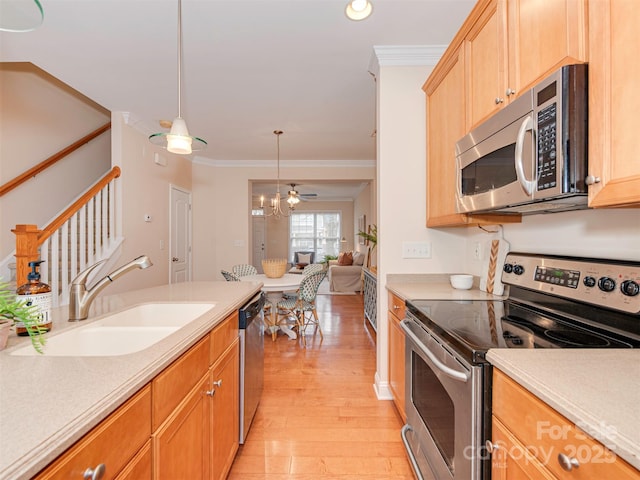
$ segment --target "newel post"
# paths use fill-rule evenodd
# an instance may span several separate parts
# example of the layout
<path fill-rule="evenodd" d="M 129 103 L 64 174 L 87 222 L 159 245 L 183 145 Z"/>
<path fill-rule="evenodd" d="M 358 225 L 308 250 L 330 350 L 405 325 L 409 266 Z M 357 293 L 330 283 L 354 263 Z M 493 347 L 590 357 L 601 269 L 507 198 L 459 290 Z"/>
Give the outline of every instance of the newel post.
<path fill-rule="evenodd" d="M 36 225 L 17 225 L 12 231 L 16 236 L 16 286 L 18 287 L 27 282 L 27 276 L 30 270 L 28 263 L 39 259 L 38 244 L 38 237 L 41 232 Z"/>

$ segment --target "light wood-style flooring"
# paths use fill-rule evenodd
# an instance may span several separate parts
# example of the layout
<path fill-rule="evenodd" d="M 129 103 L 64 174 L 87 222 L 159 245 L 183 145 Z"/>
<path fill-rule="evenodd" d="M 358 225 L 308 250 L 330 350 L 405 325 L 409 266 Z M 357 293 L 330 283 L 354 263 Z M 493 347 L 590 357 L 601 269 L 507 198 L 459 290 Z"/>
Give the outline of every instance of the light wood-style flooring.
<path fill-rule="evenodd" d="M 400 437 L 401 421 L 391 401 L 380 401 L 376 398 L 373 387 L 376 364 L 375 332 L 364 322 L 362 295 L 317 295 L 317 307 L 324 335 L 324 341 L 309 326 L 306 349 L 299 340 L 291 340 L 281 333 L 275 342 L 265 336 L 265 387 L 261 401 L 245 444 L 241 446 L 228 478 L 232 480 L 264 480 L 361 479 L 389 480 L 414 479 Z"/>

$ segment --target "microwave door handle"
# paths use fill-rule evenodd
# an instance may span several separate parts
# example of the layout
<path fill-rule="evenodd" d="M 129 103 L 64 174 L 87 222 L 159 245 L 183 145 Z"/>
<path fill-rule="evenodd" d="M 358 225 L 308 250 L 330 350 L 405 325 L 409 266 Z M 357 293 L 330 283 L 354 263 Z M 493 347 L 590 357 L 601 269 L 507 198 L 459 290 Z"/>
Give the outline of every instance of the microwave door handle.
<path fill-rule="evenodd" d="M 400 323 L 401 327 L 414 343 L 419 347 L 420 351 L 424 352 L 438 369 L 448 376 L 456 380 L 461 381 L 466 383 L 469 378 L 469 374 L 466 372 L 460 372 L 442 363 L 435 355 L 410 329 L 410 322 L 406 319 Z"/>
<path fill-rule="evenodd" d="M 519 129 L 517 136 L 515 148 L 515 154 L 514 159 L 517 178 L 527 195 L 532 196 L 536 186 L 536 181 L 526 179 L 523 163 L 523 147 L 526 131 L 533 130 L 533 122 L 532 118 L 529 114 L 522 123 Z"/>

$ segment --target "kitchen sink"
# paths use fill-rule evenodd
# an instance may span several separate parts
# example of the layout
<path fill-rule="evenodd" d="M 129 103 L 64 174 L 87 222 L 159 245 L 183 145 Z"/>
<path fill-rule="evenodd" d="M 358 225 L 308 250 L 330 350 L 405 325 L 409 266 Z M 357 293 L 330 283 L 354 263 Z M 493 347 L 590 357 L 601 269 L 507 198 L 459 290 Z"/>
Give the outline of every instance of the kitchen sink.
<path fill-rule="evenodd" d="M 71 329 L 56 335 L 48 336 L 44 349 L 44 355 L 53 356 L 116 356 L 134 353 L 150 347 L 191 322 L 215 306 L 215 303 L 151 303 L 138 305 L 122 311 L 106 315 L 86 325 Z M 13 351 L 10 355 L 27 356 L 40 355 L 29 345 Z"/>

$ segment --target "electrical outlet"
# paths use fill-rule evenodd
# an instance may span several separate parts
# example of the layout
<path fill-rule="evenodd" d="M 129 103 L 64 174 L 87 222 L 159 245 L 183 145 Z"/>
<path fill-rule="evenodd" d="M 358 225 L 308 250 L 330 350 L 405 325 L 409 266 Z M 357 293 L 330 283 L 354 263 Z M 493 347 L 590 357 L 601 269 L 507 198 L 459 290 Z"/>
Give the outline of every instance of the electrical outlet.
<path fill-rule="evenodd" d="M 475 260 L 482 260 L 482 246 L 480 242 L 476 242 L 475 241 L 474 246 L 473 256 Z"/>
<path fill-rule="evenodd" d="M 402 242 L 402 258 L 431 258 L 431 242 Z"/>

